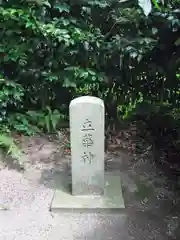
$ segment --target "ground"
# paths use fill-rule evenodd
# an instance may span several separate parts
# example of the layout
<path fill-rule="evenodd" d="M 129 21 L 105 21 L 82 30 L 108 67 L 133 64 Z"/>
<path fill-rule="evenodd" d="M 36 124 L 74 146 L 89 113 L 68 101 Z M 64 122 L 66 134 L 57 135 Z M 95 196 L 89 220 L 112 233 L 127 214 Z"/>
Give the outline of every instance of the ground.
<path fill-rule="evenodd" d="M 126 208 L 124 213 L 118 214 L 87 214 L 81 213 L 77 214 L 56 214 L 49 211 L 49 207 L 53 196 L 53 182 L 60 172 L 65 170 L 69 171 L 70 157 L 68 150 L 65 151 L 68 141 L 64 134 L 60 133 L 58 138 L 42 136 L 26 137 L 21 138 L 20 144 L 26 155 L 23 162 L 24 170 L 17 164 L 12 164 L 12 160 L 1 161 L 0 182 L 0 239 L 5 240 L 30 240 L 52 240 L 72 240 L 81 239 L 102 240 L 106 239 L 121 240 L 132 239 L 139 240 L 158 239 L 156 240 L 176 239 L 180 239 L 180 197 L 178 193 L 178 188 L 173 179 L 168 176 L 156 166 L 151 158 L 151 154 L 147 153 L 136 155 L 121 146 L 127 142 L 120 138 L 115 140 L 121 148 L 117 148 L 111 144 L 106 153 L 105 166 L 108 171 L 120 170 Z"/>

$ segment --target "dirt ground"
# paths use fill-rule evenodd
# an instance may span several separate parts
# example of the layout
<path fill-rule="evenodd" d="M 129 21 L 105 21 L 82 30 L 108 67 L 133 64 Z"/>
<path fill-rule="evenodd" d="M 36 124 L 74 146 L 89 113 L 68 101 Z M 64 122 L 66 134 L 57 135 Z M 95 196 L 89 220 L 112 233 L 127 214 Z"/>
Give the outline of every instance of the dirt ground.
<path fill-rule="evenodd" d="M 105 165 L 108 171 L 120 170 L 124 196 L 126 207 L 127 219 L 125 223 L 124 229 L 127 233 L 129 237 L 128 239 L 143 240 L 151 239 L 164 240 L 180 239 L 180 187 L 177 180 L 167 175 L 158 167 L 154 164 L 151 152 L 140 154 L 135 154 L 128 149 L 128 141 L 123 137 L 119 137 L 115 144 L 109 144 L 108 151 L 106 152 Z M 8 216 L 2 215 L 3 213 L 14 209 L 18 209 L 20 205 L 26 205 L 27 201 L 31 201 L 31 207 L 34 200 L 26 200 L 33 197 L 27 194 L 23 199 L 19 200 L 12 185 L 10 176 L 16 173 L 18 174 L 18 192 L 23 191 L 21 185 L 21 180 L 28 183 L 32 188 L 36 185 L 40 190 L 43 185 L 46 189 L 50 189 L 52 194 L 53 190 L 52 180 L 60 171 L 70 171 L 70 153 L 68 149 L 68 140 L 67 133 L 60 132 L 58 137 L 52 136 L 45 136 L 23 137 L 19 138 L 19 143 L 25 154 L 23 164 L 23 168 L 17 164 L 13 163 L 10 158 L 1 162 L 0 169 L 0 206 L 2 211 L 0 211 L 0 217 L 8 220 Z M 0 239 L 21 239 L 20 237 L 15 238 L 9 233 L 2 233 L 6 230 L 1 229 L 0 223 Z M 51 239 L 49 238 L 38 238 L 33 237 L 25 239 Z M 43 204 L 43 197 L 39 204 Z M 50 194 L 48 200 L 50 203 L 51 196 Z M 115 240 L 115 238 L 106 238 L 111 239 Z M 76 239 L 74 238 L 66 238 L 69 239 Z M 85 238 L 77 238 L 80 239 L 87 239 Z M 47 207 L 48 205 L 43 205 Z"/>

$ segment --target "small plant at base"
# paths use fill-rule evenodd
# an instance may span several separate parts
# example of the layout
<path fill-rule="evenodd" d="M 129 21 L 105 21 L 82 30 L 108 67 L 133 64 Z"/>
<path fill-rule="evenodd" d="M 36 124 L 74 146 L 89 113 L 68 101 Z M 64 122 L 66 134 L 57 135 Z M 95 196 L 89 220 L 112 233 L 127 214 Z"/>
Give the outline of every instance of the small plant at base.
<path fill-rule="evenodd" d="M 39 133 L 40 131 L 40 129 L 38 127 L 31 124 L 30 123 L 30 122 L 27 115 L 18 113 L 17 113 L 15 114 L 14 114 L 10 116 L 9 115 L 8 122 L 9 126 L 14 129 L 19 133 L 22 133 L 29 136 L 36 134 L 34 133 Z"/>
<path fill-rule="evenodd" d="M 7 154 L 8 155 L 9 155 L 14 159 L 15 159 L 19 162 L 21 162 L 23 155 L 23 154 L 14 141 L 14 139 L 10 136 L 6 134 L 2 134 L 1 132 L 0 137 L 0 146 L 1 148 L 6 150 Z"/>
<path fill-rule="evenodd" d="M 62 120 L 64 120 L 66 119 L 65 115 L 64 115 L 57 110 L 58 109 L 53 110 L 49 107 L 46 107 L 45 111 L 39 111 L 41 112 L 33 111 L 28 111 L 27 114 L 29 117 L 29 121 L 30 121 L 34 124 L 35 124 L 39 127 L 43 128 L 45 130 L 49 133 L 53 131 L 56 132 L 57 130 L 58 123 Z"/>

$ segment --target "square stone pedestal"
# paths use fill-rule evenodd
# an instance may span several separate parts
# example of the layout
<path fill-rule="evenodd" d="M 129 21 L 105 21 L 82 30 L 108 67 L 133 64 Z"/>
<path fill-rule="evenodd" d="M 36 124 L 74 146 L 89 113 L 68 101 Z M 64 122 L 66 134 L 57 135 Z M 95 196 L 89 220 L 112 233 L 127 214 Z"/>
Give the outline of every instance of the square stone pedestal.
<path fill-rule="evenodd" d="M 105 173 L 104 194 L 105 195 L 99 196 L 75 196 L 71 194 L 71 182 L 69 177 L 62 174 L 57 178 L 57 182 L 55 184 L 55 188 L 56 188 L 50 208 L 51 211 L 65 211 L 92 212 L 101 212 L 115 210 L 115 211 L 120 210 L 125 208 L 124 201 L 122 194 L 122 189 L 121 185 L 120 176 L 116 175 L 112 173 Z"/>

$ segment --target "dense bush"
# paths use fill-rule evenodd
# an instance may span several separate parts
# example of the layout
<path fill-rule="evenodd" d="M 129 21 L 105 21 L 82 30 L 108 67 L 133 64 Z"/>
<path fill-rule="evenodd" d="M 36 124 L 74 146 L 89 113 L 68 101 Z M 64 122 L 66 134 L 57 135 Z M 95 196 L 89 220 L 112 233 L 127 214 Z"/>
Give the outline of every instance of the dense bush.
<path fill-rule="evenodd" d="M 0 47 L 1 77 L 0 82 L 1 90 L 0 95 L 1 123 L 8 124 L 16 129 L 30 134 L 29 129 L 35 120 L 25 113 L 30 110 L 40 115 L 45 114 L 45 124 L 36 124 L 41 128 L 49 130 L 54 128 L 50 117 L 56 108 L 56 119 L 63 119 L 67 116 L 69 103 L 72 98 L 85 94 L 98 96 L 104 99 L 109 118 L 116 120 L 126 116 L 142 102 L 148 102 L 149 105 L 166 104 L 170 105 L 170 112 L 179 107 L 180 95 L 179 83 L 180 41 L 179 37 L 180 29 L 180 13 L 178 0 L 169 2 L 164 5 L 157 5 L 156 0 L 152 10 L 141 2 L 140 7 L 136 1 L 110 1 L 106 0 L 102 1 L 79 0 L 73 1 L 69 0 L 29 1 L 20 1 L 11 0 L 2 2 L 0 9 L 0 24 L 1 40 Z M 49 111 L 47 112 L 47 106 L 51 106 Z"/>

